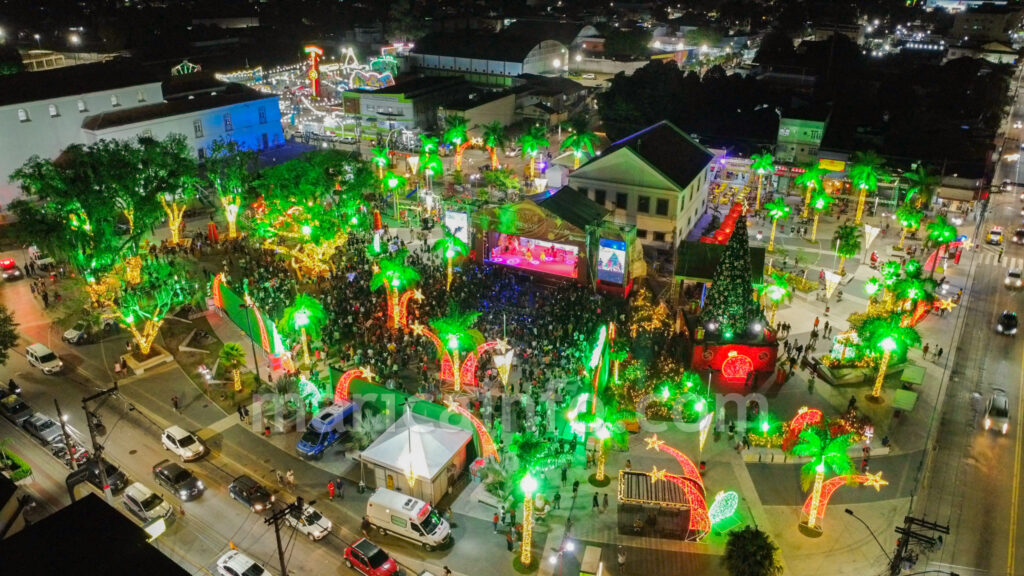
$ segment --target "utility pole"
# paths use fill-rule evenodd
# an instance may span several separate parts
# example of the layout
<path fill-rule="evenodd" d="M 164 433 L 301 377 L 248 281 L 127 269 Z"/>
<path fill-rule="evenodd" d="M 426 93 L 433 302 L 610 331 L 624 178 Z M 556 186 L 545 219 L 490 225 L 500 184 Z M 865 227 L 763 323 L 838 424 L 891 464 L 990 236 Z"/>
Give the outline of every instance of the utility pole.
<path fill-rule="evenodd" d="M 96 393 L 91 396 L 82 399 L 82 406 L 87 418 L 87 427 L 90 435 L 90 439 L 92 447 L 92 456 L 93 462 L 97 467 L 100 479 L 106 499 L 109 504 L 113 505 L 113 497 L 111 488 L 109 484 L 106 472 L 106 467 L 102 457 L 103 445 L 98 442 L 94 418 L 98 421 L 98 415 L 89 411 L 88 404 L 89 402 L 117 393 L 118 389 L 116 381 L 113 387 Z"/>
<path fill-rule="evenodd" d="M 905 516 L 904 521 L 904 526 L 895 528 L 895 532 L 900 535 L 897 548 L 890 563 L 890 576 L 897 576 L 901 573 L 905 559 L 916 562 L 917 554 L 909 551 L 910 542 L 920 543 L 932 547 L 942 541 L 941 536 L 933 537 L 923 532 L 916 531 L 915 527 L 932 532 L 949 535 L 949 527 L 909 516 Z"/>
<path fill-rule="evenodd" d="M 67 456 L 69 460 L 69 466 L 72 471 L 76 470 L 75 456 L 73 452 L 73 447 L 70 436 L 67 429 L 65 418 L 61 410 L 58 400 L 55 397 L 54 402 L 59 422 L 61 429 Z"/>
<path fill-rule="evenodd" d="M 280 571 L 282 576 L 288 576 L 281 539 L 280 530 L 280 521 L 287 515 L 296 512 L 300 515 L 305 507 L 304 499 L 301 497 L 297 497 L 295 502 L 275 512 L 269 517 L 264 520 L 265 524 L 273 525 L 275 535 L 280 566 Z M 308 504 L 311 505 L 317 501 L 313 500 Z"/>

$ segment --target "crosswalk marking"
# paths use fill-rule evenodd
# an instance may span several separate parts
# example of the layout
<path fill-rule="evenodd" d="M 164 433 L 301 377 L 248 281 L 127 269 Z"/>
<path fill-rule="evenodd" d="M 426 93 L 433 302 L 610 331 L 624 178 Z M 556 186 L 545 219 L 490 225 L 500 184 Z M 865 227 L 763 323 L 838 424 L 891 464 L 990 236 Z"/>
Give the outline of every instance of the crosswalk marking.
<path fill-rule="evenodd" d="M 1006 268 L 1011 268 L 1024 269 L 1024 258 L 1016 257 L 1003 256 L 1002 261 L 1000 261 L 998 253 L 986 250 L 978 255 L 980 265 L 991 265 Z"/>

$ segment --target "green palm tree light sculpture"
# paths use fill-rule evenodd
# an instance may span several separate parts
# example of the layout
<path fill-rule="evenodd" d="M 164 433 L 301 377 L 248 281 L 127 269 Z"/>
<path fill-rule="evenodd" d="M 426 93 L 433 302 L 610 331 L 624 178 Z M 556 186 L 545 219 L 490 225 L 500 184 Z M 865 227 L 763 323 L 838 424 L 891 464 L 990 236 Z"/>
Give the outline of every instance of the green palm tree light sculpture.
<path fill-rule="evenodd" d="M 820 192 L 815 193 L 811 201 L 811 206 L 814 211 L 814 219 L 812 229 L 811 241 L 812 243 L 816 241 L 816 233 L 821 213 L 829 209 L 834 200 L 831 196 L 821 190 Z"/>
<path fill-rule="evenodd" d="M 379 260 L 376 264 L 370 283 L 371 290 L 377 290 L 384 287 L 386 295 L 388 322 L 390 328 L 397 329 L 408 324 L 408 303 L 411 298 L 422 299 L 422 294 L 413 288 L 420 278 L 418 271 L 413 267 L 404 263 L 409 251 L 402 249 L 397 251 L 390 256 Z"/>
<path fill-rule="evenodd" d="M 572 150 L 574 158 L 574 170 L 578 169 L 584 154 L 591 156 L 594 154 L 594 144 L 598 143 L 598 138 L 595 133 L 588 131 L 573 131 L 570 135 L 565 138 L 560 147 L 562 151 L 569 149 Z"/>
<path fill-rule="evenodd" d="M 455 171 L 462 171 L 462 159 L 464 151 L 471 143 L 468 133 L 468 129 L 467 124 L 464 118 L 460 116 L 453 116 L 448 118 L 446 122 L 448 127 L 443 136 L 446 143 L 455 148 Z"/>
<path fill-rule="evenodd" d="M 834 474 L 842 476 L 852 473 L 853 465 L 847 453 L 852 439 L 848 434 L 833 438 L 829 437 L 828 432 L 818 428 L 806 428 L 798 435 L 798 443 L 791 449 L 794 455 L 811 459 L 801 468 L 801 481 L 805 491 L 813 478 L 813 488 L 811 505 L 806 523 L 807 528 L 820 532 L 817 522 L 818 511 L 821 504 L 821 493 L 826 473 L 830 471 Z"/>
<path fill-rule="evenodd" d="M 294 334 L 297 332 L 301 340 L 303 348 L 303 362 L 308 366 L 310 362 L 308 339 L 319 339 L 321 329 L 326 319 L 326 314 L 320 302 L 310 296 L 303 294 L 298 294 L 292 305 L 285 309 L 281 324 L 284 329 Z"/>
<path fill-rule="evenodd" d="M 902 228 L 898 249 L 903 249 L 904 241 L 908 233 L 918 229 L 923 217 L 923 212 L 909 203 L 904 203 L 896 210 L 895 215 Z"/>
<path fill-rule="evenodd" d="M 838 273 L 841 276 L 845 274 L 845 261 L 849 258 L 857 255 L 861 249 L 861 235 L 859 227 L 852 225 L 843 225 L 837 228 L 833 236 L 833 243 L 836 247 L 836 251 L 840 258 Z"/>
<path fill-rule="evenodd" d="M 225 370 L 231 371 L 233 379 L 234 390 L 237 392 L 242 390 L 241 372 L 240 369 L 245 363 L 245 353 L 240 344 L 233 342 L 228 342 L 223 345 L 219 354 L 219 359 Z"/>
<path fill-rule="evenodd" d="M 875 153 L 869 152 L 855 154 L 853 158 L 853 166 L 850 171 L 850 178 L 852 183 L 858 190 L 858 201 L 855 219 L 855 224 L 860 224 L 867 195 L 876 192 L 879 181 L 888 181 L 888 175 L 880 168 L 884 163 L 883 159 Z"/>
<path fill-rule="evenodd" d="M 941 182 L 941 177 L 934 173 L 931 168 L 926 166 L 922 163 L 918 163 L 914 171 L 904 174 L 910 184 L 907 191 L 905 202 L 911 203 L 917 208 L 921 208 L 930 204 Z"/>
<path fill-rule="evenodd" d="M 772 251 L 774 247 L 774 240 L 778 221 L 788 219 L 791 213 L 791 208 L 786 204 L 784 199 L 779 197 L 766 204 L 766 207 L 772 220 L 772 227 L 768 251 Z"/>
<path fill-rule="evenodd" d="M 937 248 L 935 257 L 936 259 L 931 268 L 931 275 L 934 276 L 935 269 L 938 267 L 938 259 L 942 254 L 946 252 L 946 246 L 956 238 L 957 232 L 956 227 L 948 222 L 945 216 L 940 215 L 927 225 L 928 237 L 929 243 Z"/>
<path fill-rule="evenodd" d="M 875 318 L 867 321 L 858 332 L 858 336 L 867 348 L 868 353 L 876 354 L 880 350 L 882 354 L 879 364 L 877 376 L 869 400 L 882 403 L 881 392 L 888 365 L 894 353 L 902 358 L 908 348 L 920 345 L 920 337 L 916 330 L 908 326 L 904 326 L 904 322 L 900 315 L 895 314 L 884 318 Z"/>
<path fill-rule="evenodd" d="M 491 170 L 497 170 L 499 165 L 497 152 L 499 148 L 504 148 L 508 141 L 508 137 L 506 136 L 504 127 L 500 121 L 495 121 L 485 125 L 483 129 L 483 143 L 489 154 L 490 160 Z"/>
<path fill-rule="evenodd" d="M 773 160 L 773 156 L 766 152 L 761 154 L 754 154 L 750 157 L 753 161 L 751 166 L 751 170 L 758 174 L 758 185 L 755 202 L 755 210 L 760 209 L 760 204 L 765 176 L 769 174 L 773 174 L 776 170 Z"/>
<path fill-rule="evenodd" d="M 776 314 L 781 302 L 792 298 L 792 293 L 791 288 L 784 273 L 772 273 L 770 277 L 771 281 L 764 286 L 762 290 L 765 296 L 771 304 L 771 315 L 769 321 L 769 325 L 774 326 Z"/>
<path fill-rule="evenodd" d="M 532 180 L 534 178 L 536 170 L 536 158 L 541 148 L 549 146 L 545 128 L 541 126 L 533 125 L 517 140 L 522 148 L 523 157 L 529 157 L 529 162 L 527 166 L 527 177 Z"/>
<path fill-rule="evenodd" d="M 446 286 L 446 290 L 450 290 L 453 274 L 453 264 L 456 259 L 466 256 L 469 252 L 468 245 L 458 237 L 450 233 L 446 233 L 445 236 L 437 240 L 434 245 L 433 250 L 441 255 L 446 263 L 447 281 Z"/>
<path fill-rule="evenodd" d="M 394 205 L 394 216 L 397 221 L 399 216 L 398 207 L 398 197 L 401 190 L 404 190 L 407 184 L 407 179 L 389 170 L 384 175 L 382 182 L 393 197 Z"/>
<path fill-rule="evenodd" d="M 381 146 L 376 146 L 371 149 L 372 163 L 376 166 L 377 170 L 378 179 L 383 180 L 384 176 L 384 172 L 390 163 L 389 150 L 387 147 Z"/>
<path fill-rule="evenodd" d="M 812 196 L 815 191 L 819 191 L 823 189 L 823 179 L 825 171 L 816 165 L 811 165 L 801 174 L 795 178 L 794 183 L 798 186 L 806 188 L 805 200 L 801 217 L 806 218 L 809 212 Z"/>

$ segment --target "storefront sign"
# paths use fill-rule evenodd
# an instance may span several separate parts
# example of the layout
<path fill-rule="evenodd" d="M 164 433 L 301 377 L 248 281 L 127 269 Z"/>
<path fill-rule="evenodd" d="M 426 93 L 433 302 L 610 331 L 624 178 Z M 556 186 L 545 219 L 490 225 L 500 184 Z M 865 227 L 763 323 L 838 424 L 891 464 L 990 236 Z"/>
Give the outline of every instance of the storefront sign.
<path fill-rule="evenodd" d="M 831 159 L 821 158 L 820 157 L 818 166 L 822 169 L 831 172 L 845 172 L 846 163 L 843 161 Z"/>

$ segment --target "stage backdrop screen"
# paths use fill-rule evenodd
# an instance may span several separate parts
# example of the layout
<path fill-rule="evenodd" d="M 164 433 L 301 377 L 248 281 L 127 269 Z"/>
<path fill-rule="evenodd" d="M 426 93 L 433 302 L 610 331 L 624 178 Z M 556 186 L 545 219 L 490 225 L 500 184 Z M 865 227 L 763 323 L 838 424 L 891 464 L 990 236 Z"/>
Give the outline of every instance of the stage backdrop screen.
<path fill-rule="evenodd" d="M 577 278 L 578 247 L 535 239 L 506 234 L 492 233 L 487 258 L 488 262 L 564 277 Z"/>
<path fill-rule="evenodd" d="M 625 276 L 626 254 L 626 242 L 601 238 L 599 242 L 599 247 L 597 267 L 597 276 L 600 281 L 621 285 L 624 284 Z"/>
<path fill-rule="evenodd" d="M 450 233 L 459 238 L 468 245 L 470 242 L 469 235 L 468 214 L 464 212 L 452 211 L 445 211 L 445 227 Z"/>

